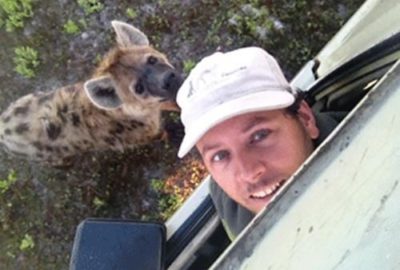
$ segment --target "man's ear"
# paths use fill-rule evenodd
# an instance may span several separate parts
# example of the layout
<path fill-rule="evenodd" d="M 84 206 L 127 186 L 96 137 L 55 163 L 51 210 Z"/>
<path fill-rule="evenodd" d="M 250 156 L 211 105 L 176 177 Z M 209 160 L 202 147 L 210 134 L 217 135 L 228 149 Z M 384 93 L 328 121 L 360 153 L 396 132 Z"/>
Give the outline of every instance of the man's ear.
<path fill-rule="evenodd" d="M 100 109 L 109 110 L 115 109 L 121 106 L 122 102 L 120 98 L 117 93 L 116 88 L 114 84 L 112 79 L 108 76 L 103 76 L 105 77 L 94 78 L 85 82 L 84 86 L 85 92 L 93 104 Z"/>
<path fill-rule="evenodd" d="M 315 115 L 310 107 L 305 101 L 301 101 L 301 103 L 297 112 L 298 117 L 300 121 L 311 138 L 314 139 L 318 138 L 318 137 L 320 133 L 319 129 L 317 126 Z"/>
<path fill-rule="evenodd" d="M 149 45 L 149 41 L 147 37 L 143 32 L 136 28 L 126 23 L 119 21 L 114 20 L 111 22 L 117 36 L 116 38 L 117 42 L 120 47 L 141 46 L 145 45 L 147 46 Z"/>

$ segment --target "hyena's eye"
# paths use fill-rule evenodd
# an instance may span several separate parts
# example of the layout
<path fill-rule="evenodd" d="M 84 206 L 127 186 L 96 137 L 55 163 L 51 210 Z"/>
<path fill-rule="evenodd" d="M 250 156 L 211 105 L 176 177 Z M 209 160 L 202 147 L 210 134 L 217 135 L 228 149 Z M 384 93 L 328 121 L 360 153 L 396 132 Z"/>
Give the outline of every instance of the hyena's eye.
<path fill-rule="evenodd" d="M 156 57 L 152 56 L 149 56 L 147 60 L 147 62 L 149 65 L 153 65 L 157 63 L 157 61 L 158 61 Z"/>

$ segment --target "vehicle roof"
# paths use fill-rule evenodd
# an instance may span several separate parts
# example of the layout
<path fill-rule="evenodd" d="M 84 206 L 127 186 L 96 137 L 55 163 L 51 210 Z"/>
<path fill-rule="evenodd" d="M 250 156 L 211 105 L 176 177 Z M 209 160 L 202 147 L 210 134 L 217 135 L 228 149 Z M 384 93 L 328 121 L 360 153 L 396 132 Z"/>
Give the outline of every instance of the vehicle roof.
<path fill-rule="evenodd" d="M 327 44 L 319 53 L 316 58 L 321 62 L 317 72 L 320 77 L 327 75 L 338 67 L 342 65 L 358 55 L 384 40 L 389 38 L 399 32 L 400 26 L 400 21 L 398 17 L 400 13 L 400 1 L 396 0 L 369 0 L 364 3 L 342 28 Z"/>

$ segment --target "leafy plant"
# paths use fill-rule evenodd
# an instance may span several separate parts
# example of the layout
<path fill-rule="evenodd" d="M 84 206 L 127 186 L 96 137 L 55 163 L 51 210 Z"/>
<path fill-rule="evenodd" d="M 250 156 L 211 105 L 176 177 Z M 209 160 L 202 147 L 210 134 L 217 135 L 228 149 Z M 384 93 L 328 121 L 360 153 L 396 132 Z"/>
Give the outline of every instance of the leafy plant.
<path fill-rule="evenodd" d="M 99 208 L 105 205 L 106 203 L 105 201 L 96 196 L 93 200 L 93 203 L 96 208 Z"/>
<path fill-rule="evenodd" d="M 82 19 L 79 19 L 79 24 L 80 22 L 81 27 L 86 28 L 87 28 L 87 23 L 85 19 L 84 18 L 80 18 Z"/>
<path fill-rule="evenodd" d="M 104 7 L 103 3 L 102 3 L 98 0 L 77 0 L 79 6 L 83 8 L 84 12 L 89 15 L 90 14 L 95 13 L 101 11 Z"/>
<path fill-rule="evenodd" d="M 29 47 L 22 47 L 24 46 L 15 48 L 15 54 L 14 59 L 13 59 L 16 66 L 15 67 L 15 71 L 21 75 L 28 78 L 31 78 L 35 76 L 35 69 L 39 64 L 38 56 L 38 52 L 35 50 Z"/>
<path fill-rule="evenodd" d="M 259 7 L 251 4 L 247 4 L 241 6 L 240 10 L 235 12 L 227 12 L 230 17 L 229 22 L 229 26 L 231 27 L 231 31 L 235 32 L 240 35 L 249 35 L 254 38 L 265 39 L 268 32 L 275 27 L 274 23 L 271 19 L 268 11 L 264 6 Z"/>
<path fill-rule="evenodd" d="M 152 179 L 150 183 L 151 188 L 157 192 L 161 192 L 163 189 L 165 184 L 162 180 L 158 179 Z"/>
<path fill-rule="evenodd" d="M 80 32 L 80 28 L 79 27 L 74 21 L 70 20 L 68 20 L 63 26 L 64 32 L 68 34 L 76 34 Z"/>
<path fill-rule="evenodd" d="M 2 194 L 6 192 L 10 187 L 13 184 L 17 181 L 16 172 L 13 170 L 11 170 L 8 175 L 7 178 L 8 179 L 2 180 L 0 178 L 0 193 Z"/>
<path fill-rule="evenodd" d="M 172 216 L 176 211 L 183 203 L 185 199 L 177 194 L 171 194 L 169 195 L 161 198 L 159 205 L 161 212 L 161 217 L 165 219 L 165 220 Z"/>
<path fill-rule="evenodd" d="M 32 249 L 35 245 L 33 239 L 29 234 L 25 234 L 23 239 L 22 239 L 21 243 L 19 247 L 21 251 L 28 250 L 28 249 Z"/>
<path fill-rule="evenodd" d="M 182 170 L 166 179 L 152 179 L 150 185 L 153 190 L 158 193 L 158 207 L 160 212 L 159 214 L 162 219 L 166 220 L 176 212 L 176 211 L 192 193 L 197 186 L 204 178 L 207 172 L 203 164 L 198 159 L 187 159 L 183 165 L 181 166 Z M 182 179 L 186 179 L 183 182 Z"/>
<path fill-rule="evenodd" d="M 151 186 L 156 192 L 160 193 L 159 203 L 158 204 L 160 211 L 160 216 L 164 219 L 166 219 L 172 215 L 179 207 L 183 202 L 185 198 L 180 195 L 178 189 L 180 188 L 176 187 L 176 190 L 171 190 L 171 189 L 164 180 L 154 179 L 151 182 Z"/>
<path fill-rule="evenodd" d="M 24 20 L 33 16 L 32 5 L 32 0 L 0 0 L 0 7 L 6 15 L 5 21 L 1 20 L 0 26 L 5 23 L 6 31 L 11 32 L 17 28 L 22 28 L 24 25 Z"/>
<path fill-rule="evenodd" d="M 171 24 L 166 17 L 160 16 L 157 14 L 155 15 L 151 15 L 145 18 L 144 25 L 145 28 L 147 29 L 151 29 L 154 31 L 162 32 L 166 32 L 170 29 L 171 25 Z"/>
<path fill-rule="evenodd" d="M 127 8 L 126 10 L 126 14 L 129 18 L 133 19 L 137 17 L 137 12 L 131 8 Z"/>
<path fill-rule="evenodd" d="M 195 67 L 196 63 L 194 60 L 190 59 L 183 61 L 183 72 L 187 74 Z"/>

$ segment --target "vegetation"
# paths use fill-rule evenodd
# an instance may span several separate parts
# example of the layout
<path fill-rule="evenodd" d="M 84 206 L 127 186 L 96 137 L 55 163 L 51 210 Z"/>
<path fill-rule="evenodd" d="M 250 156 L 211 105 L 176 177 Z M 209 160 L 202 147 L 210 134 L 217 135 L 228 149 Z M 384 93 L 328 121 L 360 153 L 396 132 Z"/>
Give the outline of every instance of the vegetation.
<path fill-rule="evenodd" d="M 24 46 L 15 48 L 15 58 L 14 56 L 15 71 L 21 75 L 28 78 L 31 78 L 35 76 L 35 69 L 38 67 L 39 63 L 38 56 L 38 52 L 35 50 L 29 47 L 22 47 Z"/>
<path fill-rule="evenodd" d="M 82 7 L 84 11 L 87 15 L 89 15 L 93 13 L 100 12 L 104 7 L 103 3 L 102 3 L 98 0 L 77 0 L 78 3 L 80 7 Z"/>
<path fill-rule="evenodd" d="M 2 180 L 1 178 L 0 181 L 0 194 L 2 194 L 6 192 L 10 187 L 12 185 L 17 181 L 16 172 L 13 170 L 11 170 L 8 175 L 6 179 Z"/>
<path fill-rule="evenodd" d="M 70 20 L 68 20 L 63 26 L 64 32 L 68 34 L 76 34 L 80 32 L 80 28 L 79 27 L 74 21 Z"/>
<path fill-rule="evenodd" d="M 83 18 L 79 19 L 80 26 L 81 25 L 83 28 L 87 28 L 87 23 L 85 19 Z"/>
<path fill-rule="evenodd" d="M 159 212 L 162 220 L 167 220 L 182 204 L 202 181 L 206 174 L 206 169 L 199 160 L 192 158 L 187 161 L 181 169 L 175 174 L 165 179 L 152 179 L 151 186 L 154 191 L 159 194 L 158 202 Z M 186 179 L 183 182 L 182 179 Z"/>
<path fill-rule="evenodd" d="M 5 23 L 6 31 L 11 32 L 17 28 L 23 28 L 25 19 L 29 18 L 33 16 L 32 5 L 32 0 L 0 0 L 0 23 L 0 27 Z M 4 19 L 1 18 L 3 16 L 7 17 Z"/>
<path fill-rule="evenodd" d="M 30 234 L 25 234 L 23 239 L 22 240 L 20 245 L 19 248 L 22 251 L 31 249 L 35 246 L 32 236 L 28 235 Z"/>
<path fill-rule="evenodd" d="M 95 197 L 93 201 L 93 205 L 97 208 L 99 208 L 105 205 L 106 203 L 106 202 L 98 197 Z"/>
<path fill-rule="evenodd" d="M 183 61 L 183 71 L 185 74 L 189 74 L 191 70 L 195 67 L 196 63 L 195 61 L 191 59 L 188 59 Z"/>
<path fill-rule="evenodd" d="M 137 17 L 137 13 L 134 9 L 130 8 L 127 8 L 126 10 L 126 14 L 128 18 L 133 19 Z"/>
<path fill-rule="evenodd" d="M 255 6 L 251 4 L 247 4 L 242 6 L 237 10 L 231 10 L 227 12 L 229 29 L 234 33 L 240 35 L 248 35 L 253 37 L 253 38 L 262 40 L 266 39 L 268 33 L 275 28 L 274 22 L 269 13 L 266 7 L 262 5 Z"/>

